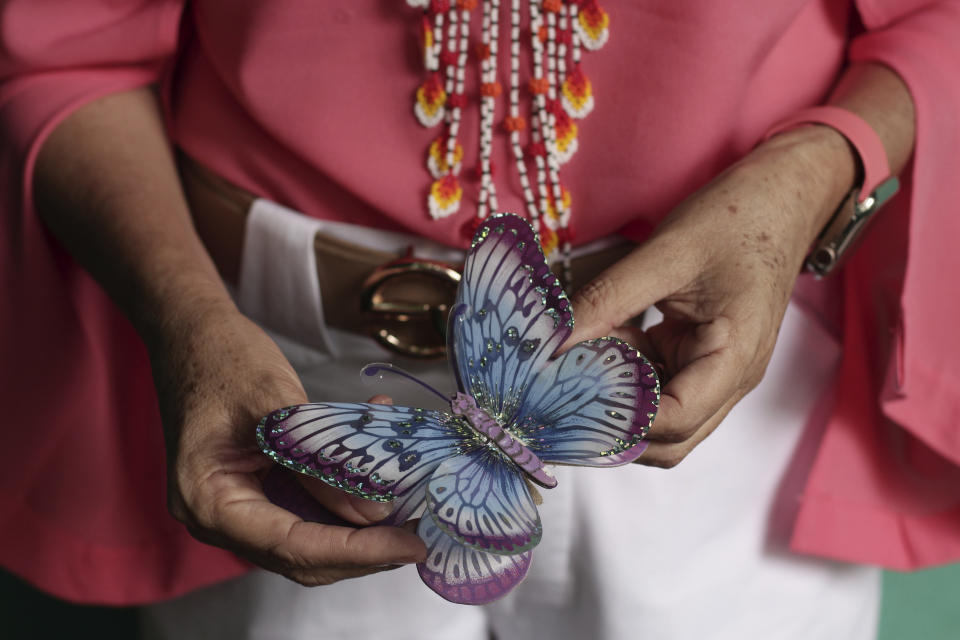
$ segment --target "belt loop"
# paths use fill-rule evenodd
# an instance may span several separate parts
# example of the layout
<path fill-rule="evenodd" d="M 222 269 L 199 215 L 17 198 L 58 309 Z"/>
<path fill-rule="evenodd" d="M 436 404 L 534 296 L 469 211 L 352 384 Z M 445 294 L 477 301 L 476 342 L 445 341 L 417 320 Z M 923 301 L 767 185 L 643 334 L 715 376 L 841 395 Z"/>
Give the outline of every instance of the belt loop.
<path fill-rule="evenodd" d="M 322 221 L 305 216 L 268 200 L 258 199 L 252 203 L 247 219 L 238 286 L 238 307 L 246 315 L 280 333 L 335 357 L 338 353 L 325 324 L 314 246 L 314 236 L 322 225 Z"/>

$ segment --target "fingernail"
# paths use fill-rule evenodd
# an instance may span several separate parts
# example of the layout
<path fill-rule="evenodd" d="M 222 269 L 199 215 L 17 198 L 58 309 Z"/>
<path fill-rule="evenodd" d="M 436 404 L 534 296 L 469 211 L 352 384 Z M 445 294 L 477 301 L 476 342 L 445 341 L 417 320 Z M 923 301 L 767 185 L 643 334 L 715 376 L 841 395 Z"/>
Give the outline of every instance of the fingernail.
<path fill-rule="evenodd" d="M 379 502 L 350 496 L 350 502 L 354 509 L 363 517 L 372 522 L 378 521 L 384 519 L 391 513 L 393 506 L 391 502 Z"/>

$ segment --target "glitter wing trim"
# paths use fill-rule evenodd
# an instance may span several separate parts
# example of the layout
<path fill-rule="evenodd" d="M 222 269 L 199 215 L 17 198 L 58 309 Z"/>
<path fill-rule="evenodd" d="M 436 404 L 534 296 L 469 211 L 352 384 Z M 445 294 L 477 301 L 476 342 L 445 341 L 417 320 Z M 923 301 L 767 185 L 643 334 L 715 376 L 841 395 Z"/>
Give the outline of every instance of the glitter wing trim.
<path fill-rule="evenodd" d="M 488 217 L 478 228 L 472 248 L 467 258 L 457 298 L 457 313 L 453 315 L 448 338 L 450 358 L 460 390 L 469 393 L 490 416 L 503 421 L 515 413 L 523 390 L 556 350 L 571 334 L 573 322 L 569 302 L 556 277 L 550 270 L 541 251 L 538 237 L 524 219 L 510 213 Z"/>
<path fill-rule="evenodd" d="M 427 486 L 426 517 L 432 517 L 443 531 L 459 544 L 484 552 L 505 555 L 514 555 L 531 549 L 539 543 L 542 533 L 542 527 L 535 503 L 527 487 L 524 472 L 499 451 L 481 444 L 471 451 L 443 462 L 434 473 Z"/>
<path fill-rule="evenodd" d="M 334 487 L 366 499 L 381 501 L 398 499 L 390 521 L 403 522 L 420 506 L 423 496 L 419 490 L 443 460 L 455 455 L 466 439 L 472 442 L 475 437 L 463 421 L 443 412 L 413 408 L 359 403 L 318 403 L 299 405 L 275 411 L 263 418 L 257 428 L 258 443 L 263 451 L 276 462 L 295 471 L 320 479 Z"/>
<path fill-rule="evenodd" d="M 514 555 L 502 555 L 487 553 L 458 544 L 441 530 L 433 519 L 428 516 L 419 519 L 418 534 L 427 546 L 427 561 L 416 565 L 421 578 L 428 587 L 447 600 L 459 604 L 484 604 L 502 597 L 523 580 L 529 568 L 532 555 L 530 551 Z"/>
<path fill-rule="evenodd" d="M 655 370 L 642 354 L 626 343 L 613 337 L 578 343 L 539 372 L 526 391 L 525 400 L 515 422 L 508 426 L 542 461 L 589 466 L 614 466 L 634 461 L 647 446 L 642 439 L 652 424 L 659 406 L 660 384 Z"/>

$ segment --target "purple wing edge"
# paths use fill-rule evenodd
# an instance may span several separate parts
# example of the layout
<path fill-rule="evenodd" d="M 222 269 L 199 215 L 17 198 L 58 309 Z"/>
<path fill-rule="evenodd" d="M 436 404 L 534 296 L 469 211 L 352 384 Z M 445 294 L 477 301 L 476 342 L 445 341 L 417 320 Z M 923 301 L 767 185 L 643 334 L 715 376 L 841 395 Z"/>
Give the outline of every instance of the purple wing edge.
<path fill-rule="evenodd" d="M 417 569 L 423 583 L 429 588 L 446 600 L 458 604 L 480 605 L 489 603 L 504 597 L 525 578 L 532 560 L 532 550 L 527 551 L 510 556 L 499 556 L 507 563 L 501 571 L 487 574 L 481 578 L 469 581 L 465 579 L 460 583 L 454 584 L 446 581 L 442 572 L 429 569 L 429 557 L 435 553 L 443 553 L 440 549 L 443 545 L 447 545 L 447 553 L 454 547 L 459 547 L 473 553 L 484 553 L 459 544 L 440 529 L 431 516 L 424 514 L 418 527 L 418 534 L 428 546 L 428 562 L 417 563 Z M 427 529 L 433 527 L 435 531 L 428 533 Z"/>
<path fill-rule="evenodd" d="M 335 464 L 325 468 L 305 462 L 310 456 L 306 454 L 300 460 L 283 455 L 273 444 L 274 437 L 282 437 L 283 430 L 279 430 L 279 426 L 292 415 L 303 407 L 311 406 L 307 405 L 295 405 L 275 410 L 268 414 L 258 423 L 256 431 L 257 442 L 262 452 L 275 462 L 298 473 L 316 478 L 336 488 L 365 499 L 382 502 L 388 502 L 396 497 L 390 490 L 365 482 L 366 475 L 362 473 L 352 474 L 347 470 Z M 375 408 L 380 405 L 368 405 Z"/>
<path fill-rule="evenodd" d="M 561 461 L 551 461 L 548 456 L 542 456 L 543 461 L 555 464 L 567 464 L 593 466 L 619 466 L 635 461 L 647 448 L 648 442 L 645 438 L 653 424 L 659 409 L 661 387 L 659 377 L 652 363 L 638 350 L 628 343 L 618 338 L 608 336 L 585 341 L 578 344 L 591 344 L 610 343 L 620 349 L 626 361 L 638 361 L 638 378 L 636 388 L 641 392 L 637 394 L 635 418 L 629 429 L 631 442 L 625 441 L 621 450 L 604 455 L 575 462 Z"/>
<path fill-rule="evenodd" d="M 555 319 L 558 329 L 566 332 L 564 340 L 572 333 L 574 322 L 572 307 L 557 275 L 552 272 L 543 252 L 539 235 L 526 219 L 512 213 L 499 213 L 487 217 L 478 227 L 471 245 L 472 252 L 492 233 L 496 231 L 502 226 L 504 232 L 515 233 L 518 243 L 513 247 L 520 252 L 521 261 L 530 268 L 530 277 L 545 289 L 546 307 L 558 311 Z"/>

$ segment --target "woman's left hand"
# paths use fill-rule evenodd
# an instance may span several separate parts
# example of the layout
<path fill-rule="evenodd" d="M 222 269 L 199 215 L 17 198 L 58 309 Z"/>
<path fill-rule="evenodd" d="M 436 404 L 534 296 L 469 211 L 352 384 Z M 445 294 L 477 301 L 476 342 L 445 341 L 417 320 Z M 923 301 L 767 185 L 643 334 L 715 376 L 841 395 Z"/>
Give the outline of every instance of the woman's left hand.
<path fill-rule="evenodd" d="M 633 343 L 653 361 L 658 361 L 664 376 L 660 409 L 648 437 L 650 445 L 637 462 L 658 467 L 673 467 L 716 428 L 733 406 L 760 382 L 771 355 L 788 301 L 808 248 L 855 180 L 856 158 L 844 138 L 831 128 L 806 126 L 772 138 L 678 206 L 646 242 L 583 288 L 573 299 L 577 325 L 568 343 L 611 334 Z M 625 324 L 653 304 L 665 315 L 662 322 L 644 331 Z"/>

